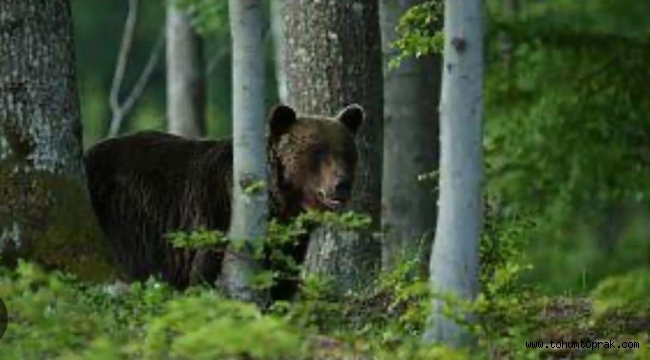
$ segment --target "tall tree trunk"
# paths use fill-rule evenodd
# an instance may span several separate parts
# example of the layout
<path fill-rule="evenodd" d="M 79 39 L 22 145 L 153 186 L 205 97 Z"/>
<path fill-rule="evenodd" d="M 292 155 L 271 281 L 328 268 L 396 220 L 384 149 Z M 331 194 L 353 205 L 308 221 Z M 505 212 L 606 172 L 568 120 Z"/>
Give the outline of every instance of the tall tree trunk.
<path fill-rule="evenodd" d="M 441 126 L 440 208 L 430 266 L 430 281 L 433 294 L 448 294 L 464 300 L 473 300 L 478 290 L 478 250 L 481 227 L 482 144 L 482 130 L 483 36 L 483 0 L 447 0 L 445 4 L 444 29 L 444 61 L 440 110 Z M 443 302 L 435 299 L 432 303 L 432 313 L 425 339 L 455 345 L 464 345 L 472 341 L 469 332 L 443 314 Z M 469 315 L 460 313 L 469 319 Z"/>
<path fill-rule="evenodd" d="M 333 277 L 337 288 L 344 291 L 364 283 L 371 278 L 379 266 L 380 254 L 380 245 L 372 233 L 378 229 L 380 222 L 381 179 L 382 169 L 381 153 L 382 149 L 383 101 L 380 34 L 378 20 L 378 0 L 332 1 L 308 1 L 286 0 L 284 11 L 285 57 L 284 61 L 287 80 L 287 102 L 301 113 L 333 116 L 338 110 L 351 103 L 358 103 L 366 110 L 367 118 L 357 137 L 360 160 L 351 209 L 371 215 L 373 221 L 371 230 L 361 233 L 337 232 L 323 228 L 313 233 L 307 255 L 305 269 L 306 274 L 314 273 Z"/>
<path fill-rule="evenodd" d="M 502 65 L 506 71 L 510 71 L 513 65 L 513 59 L 514 45 L 511 38 L 507 34 L 503 33 L 499 35 L 499 44 L 501 56 Z M 501 8 L 504 18 L 511 20 L 515 19 L 519 11 L 519 0 L 501 0 Z"/>
<path fill-rule="evenodd" d="M 275 63 L 276 79 L 278 91 L 278 96 L 281 103 L 285 103 L 287 100 L 287 84 L 286 73 L 284 67 L 284 55 L 285 51 L 284 46 L 284 32 L 283 11 L 285 4 L 285 0 L 271 0 L 271 29 L 273 38 L 275 57 Z"/>
<path fill-rule="evenodd" d="M 418 181 L 419 176 L 437 170 L 438 164 L 438 116 L 437 107 L 439 98 L 440 78 L 440 56 L 428 56 L 406 59 L 395 70 L 388 70 L 388 62 L 395 52 L 391 45 L 398 37 L 395 30 L 399 19 L 410 7 L 425 2 L 421 0 L 382 0 L 380 10 L 384 64 L 384 157 L 382 187 L 382 225 L 384 232 L 382 251 L 382 268 L 386 271 L 392 270 L 400 259 L 418 258 L 423 266 L 421 271 L 425 274 L 435 228 L 436 201 L 435 186 L 427 182 Z"/>
<path fill-rule="evenodd" d="M 76 83 L 70 8 L 67 0 L 6 0 L 0 8 L 0 43 L 2 47 L 0 54 L 0 82 L 0 253 L 5 264 L 13 265 L 18 258 L 26 258 L 74 272 L 85 278 L 97 279 L 108 275 L 111 271 L 99 229 L 87 194 L 85 175 L 83 169 L 78 97 Z"/>
<path fill-rule="evenodd" d="M 232 245 L 225 256 L 223 268 L 223 279 L 226 290 L 232 297 L 250 301 L 258 301 L 263 300 L 252 287 L 252 277 L 258 269 L 258 263 L 253 259 L 251 246 L 265 235 L 268 214 L 267 175 L 264 104 L 264 62 L 262 38 L 262 0 L 229 0 L 229 11 L 232 37 L 233 65 L 233 150 L 234 154 L 233 173 L 233 208 L 229 236 Z"/>
<path fill-rule="evenodd" d="M 167 19 L 167 104 L 168 132 L 191 138 L 199 138 L 204 134 L 205 124 L 204 110 L 205 106 L 205 86 L 203 64 L 202 40 L 192 29 L 189 16 L 175 4 L 174 0 L 168 0 Z"/>

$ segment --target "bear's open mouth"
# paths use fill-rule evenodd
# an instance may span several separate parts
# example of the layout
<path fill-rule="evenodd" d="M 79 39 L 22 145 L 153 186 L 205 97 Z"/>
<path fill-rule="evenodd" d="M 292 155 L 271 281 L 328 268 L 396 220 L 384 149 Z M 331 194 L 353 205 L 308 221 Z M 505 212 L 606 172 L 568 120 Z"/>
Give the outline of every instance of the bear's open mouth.
<path fill-rule="evenodd" d="M 320 190 L 317 196 L 317 202 L 326 210 L 339 210 L 345 206 L 349 199 L 340 197 L 336 197 L 328 196 L 326 191 Z"/>
<path fill-rule="evenodd" d="M 302 203 L 304 209 L 311 209 L 321 211 L 337 211 L 341 209 L 346 206 L 349 201 L 349 197 L 342 197 L 328 196 L 325 191 L 318 191 L 318 192 L 307 195 L 304 199 Z"/>
<path fill-rule="evenodd" d="M 330 199 L 325 198 L 320 200 L 320 203 L 329 209 L 334 210 L 340 209 L 344 204 L 344 202 L 340 200 Z"/>

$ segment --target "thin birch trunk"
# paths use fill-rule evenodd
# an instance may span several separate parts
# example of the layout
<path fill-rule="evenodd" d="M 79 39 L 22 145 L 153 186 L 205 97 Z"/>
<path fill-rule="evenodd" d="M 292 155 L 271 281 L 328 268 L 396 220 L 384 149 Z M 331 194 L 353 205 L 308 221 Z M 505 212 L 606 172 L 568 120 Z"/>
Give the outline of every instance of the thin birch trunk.
<path fill-rule="evenodd" d="M 230 0 L 229 7 L 233 52 L 233 143 L 234 160 L 233 169 L 233 208 L 229 235 L 231 246 L 224 259 L 223 270 L 223 281 L 226 290 L 231 297 L 249 301 L 262 301 L 261 297 L 252 286 L 253 277 L 258 269 L 258 264 L 252 257 L 252 246 L 259 246 L 265 233 L 268 214 L 267 178 L 264 103 L 264 58 L 262 42 L 262 0 Z"/>
<path fill-rule="evenodd" d="M 284 28 L 283 15 L 285 0 L 271 0 L 271 29 L 273 38 L 275 54 L 275 67 L 279 101 L 282 103 L 286 103 L 287 99 L 287 79 L 284 67 Z"/>
<path fill-rule="evenodd" d="M 504 68 L 507 71 L 511 71 L 513 65 L 514 49 L 514 45 L 511 37 L 504 33 L 499 34 L 499 44 L 501 56 L 501 60 Z M 501 7 L 503 15 L 506 19 L 511 20 L 515 19 L 519 11 L 519 0 L 501 0 Z"/>
<path fill-rule="evenodd" d="M 482 124 L 483 104 L 482 95 L 483 73 L 483 0 L 447 0 L 445 4 L 444 31 L 445 41 L 441 101 L 440 109 L 441 123 L 440 208 L 430 267 L 430 285 L 434 293 L 454 296 L 462 300 L 474 300 L 478 290 L 478 251 L 481 228 L 481 185 L 483 169 L 482 156 Z M 435 298 L 432 302 L 432 311 L 425 340 L 444 343 L 454 346 L 470 345 L 472 339 L 466 328 L 444 315 L 444 302 Z M 471 316 L 456 307 L 456 315 L 471 321 Z"/>
<path fill-rule="evenodd" d="M 173 0 L 168 0 L 166 35 L 167 45 L 166 49 L 167 59 L 167 107 L 168 129 L 170 133 L 191 138 L 199 138 L 205 133 L 205 84 L 203 68 L 203 61 L 202 40 L 191 27 L 189 15 L 175 4 Z"/>

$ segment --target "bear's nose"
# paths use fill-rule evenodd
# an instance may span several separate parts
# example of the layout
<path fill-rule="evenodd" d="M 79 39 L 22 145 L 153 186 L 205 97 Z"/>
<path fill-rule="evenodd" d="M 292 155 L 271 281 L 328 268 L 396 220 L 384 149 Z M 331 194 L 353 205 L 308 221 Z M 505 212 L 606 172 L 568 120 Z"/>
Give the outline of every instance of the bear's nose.
<path fill-rule="evenodd" d="M 334 190 L 335 196 L 338 198 L 348 198 L 351 196 L 352 188 L 352 181 L 348 179 L 342 178 L 344 179 L 340 179 L 335 183 Z"/>

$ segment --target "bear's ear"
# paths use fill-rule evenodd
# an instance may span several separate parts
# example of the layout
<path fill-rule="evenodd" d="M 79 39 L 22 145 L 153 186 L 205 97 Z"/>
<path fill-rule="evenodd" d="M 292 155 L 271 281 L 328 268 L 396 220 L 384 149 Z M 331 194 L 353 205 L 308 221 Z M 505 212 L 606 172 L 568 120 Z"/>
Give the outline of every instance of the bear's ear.
<path fill-rule="evenodd" d="M 288 132 L 290 127 L 297 121 L 296 112 L 289 106 L 280 104 L 273 107 L 270 112 L 268 118 L 270 135 L 274 138 L 276 138 Z"/>
<path fill-rule="evenodd" d="M 355 136 L 358 130 L 363 123 L 365 119 L 365 112 L 361 106 L 357 104 L 351 104 L 346 107 L 340 111 L 336 118 L 339 121 L 349 129 Z"/>

